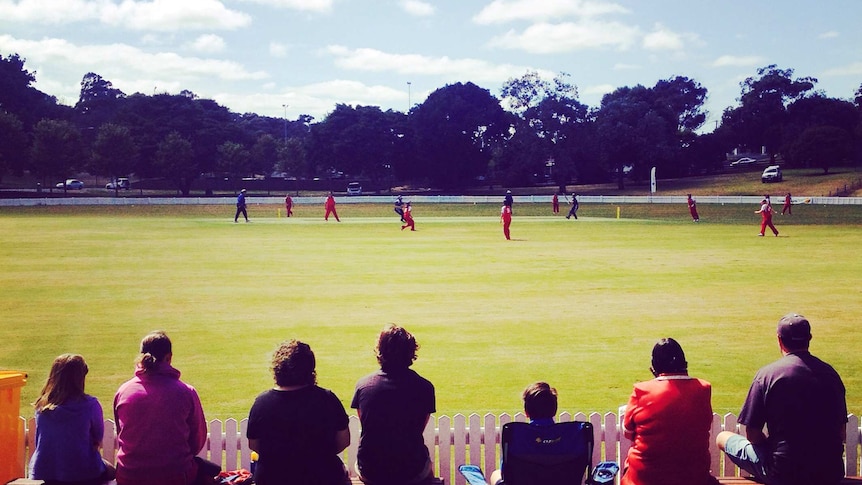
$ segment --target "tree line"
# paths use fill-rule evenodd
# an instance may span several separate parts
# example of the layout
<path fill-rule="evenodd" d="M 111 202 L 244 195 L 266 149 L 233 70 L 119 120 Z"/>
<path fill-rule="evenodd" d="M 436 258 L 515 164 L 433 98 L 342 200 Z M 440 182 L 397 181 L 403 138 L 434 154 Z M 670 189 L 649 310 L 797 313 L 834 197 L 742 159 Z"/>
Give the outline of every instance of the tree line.
<path fill-rule="evenodd" d="M 497 95 L 468 81 L 440 87 L 406 113 L 369 106 L 338 105 L 320 122 L 306 114 L 292 120 L 235 112 L 186 90 L 176 94 L 125 94 L 95 72 L 82 78 L 79 100 L 71 108 L 32 87 L 37 75 L 25 69 L 25 60 L 13 53 L 0 59 L 0 177 L 29 172 L 47 184 L 83 172 L 109 177 L 164 178 L 187 196 L 195 180 L 202 177 L 241 177 L 276 174 L 300 178 L 324 177 L 345 173 L 381 184 L 428 186 L 449 191 L 480 183 L 524 186 L 540 183 L 597 183 L 615 180 L 622 190 L 627 177 L 645 181 L 652 166 L 664 179 L 722 171 L 727 153 L 735 149 L 760 153 L 763 147 L 772 159 L 780 154 L 784 167 L 815 167 L 828 171 L 830 167 L 857 163 L 862 157 L 862 84 L 851 100 L 828 97 L 816 88 L 816 78 L 794 76 L 794 71 L 769 64 L 742 82 L 737 106 L 726 108 L 712 133 L 699 133 L 708 116 L 703 107 L 709 91 L 696 80 L 681 76 L 657 81 L 654 86 L 621 87 L 605 95 L 597 108 L 582 104 L 568 74 L 561 73 L 550 81 L 531 71 L 505 82 Z"/>

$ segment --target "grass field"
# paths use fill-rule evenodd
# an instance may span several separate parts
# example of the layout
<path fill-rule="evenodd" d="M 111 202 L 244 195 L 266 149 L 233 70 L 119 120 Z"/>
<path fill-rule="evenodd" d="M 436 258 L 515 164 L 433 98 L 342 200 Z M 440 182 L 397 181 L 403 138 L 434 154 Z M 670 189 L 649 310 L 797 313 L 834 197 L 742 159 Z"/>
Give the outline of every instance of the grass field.
<path fill-rule="evenodd" d="M 685 206 L 647 205 L 621 207 L 622 219 L 615 219 L 615 205 L 584 205 L 576 222 L 548 215 L 548 206 L 517 205 L 510 242 L 503 239 L 495 205 L 420 206 L 415 209 L 417 233 L 402 232 L 388 205 L 340 205 L 343 223 L 323 222 L 320 207 L 298 206 L 296 219 L 275 219 L 276 207 L 251 206 L 252 224 L 233 224 L 230 206 L 181 207 L 47 207 L 0 209 L 4 229 L 0 237 L 0 368 L 23 370 L 31 376 L 22 396 L 21 414 L 28 415 L 54 356 L 64 352 L 83 353 L 91 368 L 86 387 L 109 410 L 114 390 L 131 375 L 141 336 L 153 329 L 165 329 L 174 341 L 174 364 L 200 393 L 208 418 L 244 418 L 256 394 L 272 384 L 268 368 L 271 351 L 282 339 L 297 338 L 310 343 L 318 358 L 318 380 L 349 405 L 355 379 L 377 368 L 372 349 L 378 331 L 385 322 L 401 323 L 415 334 L 422 347 L 414 368 L 436 384 L 438 414 L 518 412 L 520 391 L 531 381 L 546 380 L 559 389 L 562 411 L 613 411 L 626 401 L 634 381 L 649 379 L 649 352 L 658 337 L 675 336 L 686 350 L 691 373 L 714 383 L 713 408 L 718 412 L 737 412 L 756 368 L 778 357 L 774 326 L 782 314 L 796 310 L 811 318 L 814 336 L 812 352 L 834 365 L 845 381 L 851 413 L 862 413 L 862 364 L 859 360 L 862 257 L 862 206 L 799 206 L 792 217 L 775 217 L 782 237 L 756 238 L 759 220 L 750 206 L 700 206 L 701 224 L 690 223 Z"/>

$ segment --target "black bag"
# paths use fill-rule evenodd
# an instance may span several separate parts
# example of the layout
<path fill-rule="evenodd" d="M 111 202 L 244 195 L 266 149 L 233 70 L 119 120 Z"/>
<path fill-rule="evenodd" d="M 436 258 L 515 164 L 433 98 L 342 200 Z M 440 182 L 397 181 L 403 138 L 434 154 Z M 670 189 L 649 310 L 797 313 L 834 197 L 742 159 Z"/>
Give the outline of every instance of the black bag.
<path fill-rule="evenodd" d="M 192 485 L 211 485 L 216 482 L 216 478 L 221 471 L 221 466 L 215 463 L 197 456 L 195 456 L 194 459 L 197 466 L 197 473 Z"/>

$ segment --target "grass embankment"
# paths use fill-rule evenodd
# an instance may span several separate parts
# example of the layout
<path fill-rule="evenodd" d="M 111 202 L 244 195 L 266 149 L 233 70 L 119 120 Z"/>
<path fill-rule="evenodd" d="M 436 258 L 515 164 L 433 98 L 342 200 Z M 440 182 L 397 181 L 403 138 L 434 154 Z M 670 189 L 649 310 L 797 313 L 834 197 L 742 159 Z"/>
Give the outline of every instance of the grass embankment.
<path fill-rule="evenodd" d="M 319 382 L 349 404 L 356 378 L 376 368 L 372 349 L 377 332 L 384 322 L 399 322 L 415 333 L 422 347 L 414 368 L 437 384 L 438 414 L 516 412 L 522 387 L 535 380 L 547 380 L 560 391 L 561 411 L 613 411 L 627 399 L 633 382 L 649 378 L 649 351 L 657 338 L 672 335 L 684 345 L 692 374 L 713 382 L 715 411 L 737 413 L 755 369 L 779 356 L 773 330 L 780 315 L 795 310 L 810 316 L 814 327 L 813 351 L 836 367 L 845 379 L 851 412 L 862 413 L 862 366 L 854 351 L 862 344 L 857 321 L 862 312 L 859 278 L 862 262 L 853 252 L 862 242 L 862 208 L 839 206 L 797 206 L 793 217 L 775 217 L 782 237 L 756 238 L 757 219 L 751 206 L 700 206 L 703 223 L 691 224 L 685 206 L 658 205 L 622 206 L 622 220 L 614 219 L 615 206 L 585 204 L 577 222 L 549 215 L 546 205 L 517 205 L 512 242 L 503 240 L 495 205 L 417 206 L 417 233 L 401 232 L 390 206 L 339 205 L 343 223 L 323 223 L 321 207 L 298 206 L 296 219 L 275 219 L 275 207 L 251 206 L 252 224 L 233 224 L 231 207 L 55 207 L 2 209 L 4 230 L 0 238 L 0 305 L 4 322 L 0 329 L 0 368 L 25 370 L 31 376 L 22 396 L 22 414 L 28 415 L 54 356 L 64 352 L 81 352 L 90 364 L 87 388 L 108 410 L 116 387 L 131 375 L 141 336 L 155 328 L 167 329 L 175 344 L 175 364 L 199 391 L 209 418 L 244 417 L 255 395 L 272 384 L 268 369 L 271 350 L 283 339 L 298 338 L 309 343 L 317 354 Z"/>

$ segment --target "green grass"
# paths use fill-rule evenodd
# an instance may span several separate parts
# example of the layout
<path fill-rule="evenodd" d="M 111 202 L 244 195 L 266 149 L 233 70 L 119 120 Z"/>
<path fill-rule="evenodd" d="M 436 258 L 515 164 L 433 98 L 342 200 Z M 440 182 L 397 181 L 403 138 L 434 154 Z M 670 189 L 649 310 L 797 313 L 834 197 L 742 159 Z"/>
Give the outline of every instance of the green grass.
<path fill-rule="evenodd" d="M 310 343 L 318 358 L 318 380 L 349 405 L 355 379 L 377 368 L 372 351 L 377 332 L 386 321 L 402 324 L 414 333 L 422 346 L 414 368 L 437 385 L 438 414 L 517 412 L 522 388 L 532 381 L 545 380 L 557 387 L 564 412 L 613 411 L 627 400 L 634 381 L 649 379 L 649 352 L 658 337 L 675 336 L 685 348 L 692 374 L 714 383 L 713 405 L 716 412 L 738 412 L 755 369 L 779 356 L 774 334 L 777 319 L 789 310 L 802 312 L 813 321 L 813 352 L 833 364 L 845 380 L 851 412 L 862 413 L 862 365 L 858 359 L 861 259 L 855 253 L 862 243 L 862 206 L 798 206 L 792 218 L 775 217 L 782 237 L 756 238 L 758 219 L 749 205 L 699 206 L 703 222 L 692 225 L 684 205 L 625 205 L 617 221 L 613 205 L 584 204 L 578 222 L 550 216 L 547 206 L 518 204 L 510 242 L 503 240 L 495 205 L 417 206 L 417 233 L 402 232 L 388 205 L 340 205 L 341 223 L 323 223 L 321 207 L 299 206 L 296 219 L 275 219 L 276 206 L 251 206 L 252 224 L 232 224 L 230 206 L 180 207 L 67 207 L 2 209 L 0 244 L 0 368 L 25 370 L 31 377 L 22 394 L 22 415 L 28 415 L 54 356 L 64 352 L 83 353 L 91 368 L 86 387 L 109 410 L 114 390 L 131 375 L 140 337 L 152 329 L 165 328 L 175 343 L 174 363 L 200 392 L 208 418 L 244 417 L 256 394 L 272 384 L 268 366 L 271 352 L 282 339 L 297 338 Z"/>

